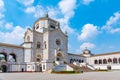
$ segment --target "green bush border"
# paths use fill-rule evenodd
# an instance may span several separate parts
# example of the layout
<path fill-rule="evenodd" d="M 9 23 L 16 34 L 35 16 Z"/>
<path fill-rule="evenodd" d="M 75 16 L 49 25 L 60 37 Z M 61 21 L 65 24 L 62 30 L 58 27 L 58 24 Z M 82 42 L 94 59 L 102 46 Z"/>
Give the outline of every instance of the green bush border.
<path fill-rule="evenodd" d="M 52 73 L 61 74 L 72 74 L 79 73 L 81 72 L 69 71 L 52 71 Z"/>

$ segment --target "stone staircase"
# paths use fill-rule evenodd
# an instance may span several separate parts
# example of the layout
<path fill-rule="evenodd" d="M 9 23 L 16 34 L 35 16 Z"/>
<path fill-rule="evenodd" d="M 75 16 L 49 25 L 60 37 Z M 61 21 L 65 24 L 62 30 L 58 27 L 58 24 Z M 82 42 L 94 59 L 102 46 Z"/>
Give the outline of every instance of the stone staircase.
<path fill-rule="evenodd" d="M 71 66 L 75 71 L 77 67 L 78 69 L 79 70 L 83 72 L 91 72 L 95 71 L 87 66 L 80 66 L 72 64 L 67 64 L 70 66 Z"/>
<path fill-rule="evenodd" d="M 66 64 L 60 64 L 56 66 L 52 69 L 55 71 L 73 71 L 73 68 Z"/>

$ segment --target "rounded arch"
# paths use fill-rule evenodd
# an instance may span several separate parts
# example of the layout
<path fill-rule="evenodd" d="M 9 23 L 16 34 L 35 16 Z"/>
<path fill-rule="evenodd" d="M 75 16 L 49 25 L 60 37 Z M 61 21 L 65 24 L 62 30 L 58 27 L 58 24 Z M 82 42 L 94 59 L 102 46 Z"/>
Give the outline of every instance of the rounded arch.
<path fill-rule="evenodd" d="M 70 59 L 70 63 L 73 63 L 74 60 L 72 59 Z"/>
<path fill-rule="evenodd" d="M 17 57 L 15 53 L 10 53 L 9 56 L 9 61 L 12 62 L 17 62 Z"/>
<path fill-rule="evenodd" d="M 38 54 L 36 56 L 36 61 L 39 62 L 41 61 L 41 56 L 42 55 Z"/>
<path fill-rule="evenodd" d="M 62 57 L 62 55 L 63 54 L 59 53 L 58 52 L 57 57 Z"/>
<path fill-rule="evenodd" d="M 118 60 L 117 62 L 117 58 L 113 58 L 113 63 L 116 64 L 117 64 Z"/>
<path fill-rule="evenodd" d="M 76 59 L 74 59 L 74 62 L 76 62 Z"/>
<path fill-rule="evenodd" d="M 62 59 L 62 53 L 58 52 L 60 53 L 57 53 L 57 61 L 61 61 Z"/>
<path fill-rule="evenodd" d="M 103 59 L 103 64 L 107 64 L 107 60 L 105 59 Z"/>
<path fill-rule="evenodd" d="M 98 64 L 98 60 L 94 60 L 94 64 Z"/>
<path fill-rule="evenodd" d="M 56 39 L 56 45 L 60 46 L 61 44 L 61 40 L 60 39 Z"/>
<path fill-rule="evenodd" d="M 7 53 L 3 52 L 0 52 L 0 62 L 3 61 L 7 62 Z"/>
<path fill-rule="evenodd" d="M 2 72 L 7 72 L 7 66 L 5 65 L 1 65 Z"/>
<path fill-rule="evenodd" d="M 102 64 L 102 60 L 100 58 L 99 60 L 99 64 Z"/>
<path fill-rule="evenodd" d="M 112 59 L 110 57 L 108 60 L 108 63 L 112 63 Z"/>

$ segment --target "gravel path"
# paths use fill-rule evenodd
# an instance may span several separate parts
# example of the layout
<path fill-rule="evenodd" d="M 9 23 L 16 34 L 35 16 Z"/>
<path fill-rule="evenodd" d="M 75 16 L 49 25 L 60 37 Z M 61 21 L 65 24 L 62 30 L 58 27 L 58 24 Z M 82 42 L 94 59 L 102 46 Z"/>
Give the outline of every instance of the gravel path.
<path fill-rule="evenodd" d="M 0 73 L 0 80 L 120 80 L 120 71 L 114 71 L 112 72 L 89 72 L 81 74 L 53 74 L 39 73 Z"/>

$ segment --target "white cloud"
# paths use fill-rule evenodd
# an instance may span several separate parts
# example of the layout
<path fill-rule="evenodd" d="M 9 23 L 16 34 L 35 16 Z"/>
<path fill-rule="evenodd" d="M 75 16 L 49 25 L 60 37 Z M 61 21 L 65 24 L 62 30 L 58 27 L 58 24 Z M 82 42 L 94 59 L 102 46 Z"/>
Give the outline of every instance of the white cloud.
<path fill-rule="evenodd" d="M 76 0 L 61 0 L 58 5 L 59 5 L 59 9 L 60 8 L 62 13 L 64 14 L 68 14 L 69 12 L 73 12 L 74 8 L 75 10 L 76 4 Z"/>
<path fill-rule="evenodd" d="M 1 32 L 0 30 L 0 36 L 1 34 L 0 38 L 0 42 L 10 43 L 15 44 L 21 44 L 19 43 L 23 42 L 23 37 L 24 33 L 26 30 L 26 28 L 23 28 L 19 26 L 16 26 L 13 30 L 12 32 Z"/>
<path fill-rule="evenodd" d="M 0 18 L 1 20 L 4 16 L 3 12 L 5 11 L 4 4 L 3 0 L 0 0 Z"/>
<path fill-rule="evenodd" d="M 94 2 L 94 0 L 83 0 L 82 3 L 86 5 L 88 5 L 92 2 Z"/>
<path fill-rule="evenodd" d="M 80 53 L 87 47 L 89 49 L 93 49 L 97 46 L 95 44 L 88 42 L 84 42 L 86 43 L 81 44 L 79 49 L 76 50 L 76 53 Z"/>
<path fill-rule="evenodd" d="M 31 12 L 34 16 L 34 17 L 38 18 L 39 17 L 43 17 L 44 13 L 45 15 L 45 10 L 47 10 L 40 5 L 36 5 L 38 6 L 31 6 L 27 7 L 24 11 L 29 14 L 31 14 Z"/>
<path fill-rule="evenodd" d="M 4 4 L 3 0 L 0 0 L 0 10 L 3 10 L 4 8 Z"/>
<path fill-rule="evenodd" d="M 120 32 L 120 28 L 117 27 L 120 27 L 120 12 L 115 12 L 113 17 L 112 15 L 103 27 L 102 25 L 102 30 L 106 30 L 110 33 L 113 33 Z"/>
<path fill-rule="evenodd" d="M 18 2 L 23 4 L 24 6 L 28 6 L 33 4 L 34 0 L 17 0 Z"/>
<path fill-rule="evenodd" d="M 69 25 L 69 21 L 71 17 L 72 18 L 73 17 L 75 13 L 74 14 L 74 10 L 76 7 L 76 0 L 61 0 L 58 4 L 58 6 L 54 7 L 50 6 L 44 7 L 41 5 L 32 6 L 31 4 L 31 6 L 27 6 L 24 11 L 28 14 L 33 14 L 35 18 L 36 17 L 37 18 L 45 16 L 46 12 L 48 11 L 50 17 L 59 21 L 61 25 L 61 29 L 64 31 L 67 31 L 69 33 L 73 33 L 74 32 L 74 28 L 73 30 Z"/>
<path fill-rule="evenodd" d="M 62 14 L 63 14 L 63 18 L 57 19 L 60 21 L 62 30 L 66 31 L 71 34 L 72 33 L 74 33 L 74 29 L 73 29 L 69 26 L 69 22 L 70 18 L 72 18 L 73 17 L 75 13 L 74 10 L 76 7 L 76 2 L 78 1 L 74 0 L 62 0 L 58 3 L 59 9 L 60 9 Z"/>
<path fill-rule="evenodd" d="M 35 13 L 35 7 L 31 6 L 29 7 L 27 7 L 25 11 L 27 13 Z"/>
<path fill-rule="evenodd" d="M 95 44 L 87 42 L 86 42 L 84 43 L 80 46 L 81 51 L 82 50 L 84 50 L 87 46 L 88 49 L 92 49 L 95 48 Z"/>
<path fill-rule="evenodd" d="M 45 10 L 47 10 L 40 5 L 37 5 L 35 8 L 34 18 L 35 17 L 39 18 L 37 17 L 43 17 L 45 13 Z"/>
<path fill-rule="evenodd" d="M 6 23 L 5 26 L 6 29 L 10 30 L 11 29 L 12 31 L 13 27 L 13 23 Z"/>
<path fill-rule="evenodd" d="M 78 37 L 79 40 L 87 40 L 96 36 L 99 34 L 98 27 L 93 25 L 94 24 L 85 24 L 82 29 L 81 32 L 81 33 Z"/>

